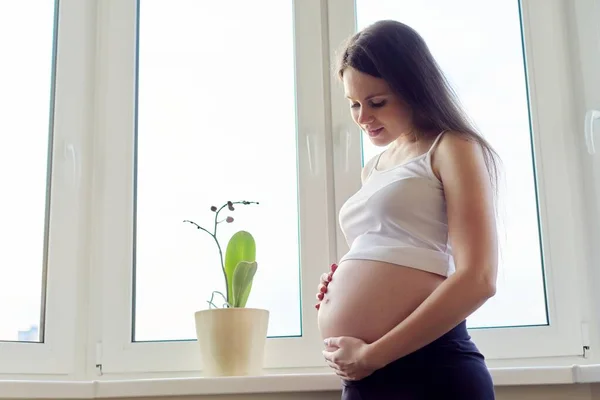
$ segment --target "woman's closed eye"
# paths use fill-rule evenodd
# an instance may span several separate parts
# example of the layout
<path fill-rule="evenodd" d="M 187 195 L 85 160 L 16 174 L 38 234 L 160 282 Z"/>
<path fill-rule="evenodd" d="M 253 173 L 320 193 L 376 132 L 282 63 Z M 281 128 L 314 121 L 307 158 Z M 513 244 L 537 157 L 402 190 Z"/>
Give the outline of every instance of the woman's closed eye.
<path fill-rule="evenodd" d="M 386 105 L 387 101 L 385 100 L 382 100 L 378 101 L 369 101 L 369 106 L 373 108 L 380 108 Z M 351 106 L 351 108 L 359 108 L 361 104 L 357 103 L 352 103 Z"/>
<path fill-rule="evenodd" d="M 370 101 L 370 106 L 374 108 L 379 108 L 383 107 L 386 103 L 386 101 L 385 100 L 381 100 L 376 102 L 374 101 Z"/>

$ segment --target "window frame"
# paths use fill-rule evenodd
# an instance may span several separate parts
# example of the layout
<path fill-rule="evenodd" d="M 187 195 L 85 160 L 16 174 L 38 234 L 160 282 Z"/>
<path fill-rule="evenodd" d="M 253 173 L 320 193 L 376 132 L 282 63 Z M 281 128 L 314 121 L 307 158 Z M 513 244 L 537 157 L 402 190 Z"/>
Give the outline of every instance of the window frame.
<path fill-rule="evenodd" d="M 590 123 L 587 113 L 592 110 L 600 110 L 600 78 L 597 73 L 600 68 L 600 29 L 597 22 L 600 17 L 600 0 L 582 0 L 568 3 L 567 12 L 569 18 L 572 38 L 573 62 L 573 77 L 576 89 L 575 108 L 577 127 L 581 140 L 581 150 L 584 155 L 581 160 L 583 167 L 582 176 L 585 183 L 586 219 L 593 222 L 587 224 L 587 231 L 589 246 L 588 252 L 589 278 L 583 288 L 588 300 L 586 312 L 589 317 L 590 333 L 587 340 L 592 349 L 600 342 L 600 322 L 597 317 L 598 313 L 597 305 L 600 301 L 600 295 L 597 290 L 597 285 L 600 280 L 600 274 L 596 266 L 600 264 L 600 247 L 596 245 L 600 240 L 600 169 L 600 163 L 598 141 L 598 130 L 600 123 L 597 119 L 594 126 L 595 140 L 594 151 L 592 151 L 591 138 L 586 131 L 585 126 Z M 597 360 L 597 355 L 591 352 L 591 358 Z"/>
<path fill-rule="evenodd" d="M 579 175 L 578 146 L 573 139 L 576 126 L 571 103 L 564 104 L 564 99 L 574 100 L 570 84 L 573 78 L 570 68 L 569 39 L 563 3 L 559 0 L 523 0 L 521 5 L 522 23 L 525 46 L 533 144 L 536 161 L 536 174 L 549 321 L 549 326 L 470 329 L 470 335 L 490 362 L 542 357 L 579 357 L 583 355 L 584 338 L 588 335 L 581 310 L 584 299 L 580 290 L 586 264 L 586 244 L 581 181 L 569 179 Z M 332 121 L 335 149 L 336 208 L 338 212 L 344 201 L 360 187 L 360 171 L 362 167 L 360 132 L 352 120 L 340 84 L 331 82 Z M 354 0 L 329 0 L 328 15 L 336 15 L 329 22 L 329 41 L 334 49 L 356 30 L 356 9 Z M 338 258 L 348 249 L 338 226 L 337 235 Z M 574 217 L 570 220 L 563 218 L 565 208 Z M 335 65 L 332 50 L 330 62 Z M 555 46 L 546 46 L 551 41 Z"/>
<path fill-rule="evenodd" d="M 86 282 L 85 274 L 87 241 L 86 232 L 88 201 L 85 177 L 89 161 L 88 134 L 91 130 L 93 75 L 93 47 L 95 35 L 94 0 L 57 0 L 55 4 L 54 31 L 52 57 L 52 70 L 50 90 L 49 152 L 46 208 L 46 237 L 42 311 L 41 341 L 37 343 L 23 342 L 0 342 L 0 375 L 20 376 L 43 374 L 47 376 L 68 375 L 76 372 L 78 349 L 83 340 L 78 336 L 84 308 L 81 302 L 81 284 Z"/>
<path fill-rule="evenodd" d="M 97 99 L 98 132 L 95 141 L 95 160 L 93 198 L 97 200 L 93 210 L 92 267 L 96 272 L 100 325 L 96 334 L 96 364 L 102 364 L 102 374 L 202 371 L 196 340 L 157 342 L 131 342 L 132 288 L 134 174 L 136 70 L 138 0 L 107 0 L 98 3 L 99 38 L 98 57 L 98 88 L 103 88 Z M 335 222 L 329 153 L 327 108 L 328 72 L 326 64 L 308 60 L 323 60 L 325 28 L 323 3 L 293 1 L 296 88 L 296 107 L 298 154 L 300 235 L 302 337 L 269 338 L 266 345 L 265 370 L 275 369 L 322 366 L 324 362 L 320 353 L 322 346 L 316 320 L 315 295 L 320 275 L 335 257 L 334 227 Z M 315 26 L 322 27 L 315 34 Z"/>

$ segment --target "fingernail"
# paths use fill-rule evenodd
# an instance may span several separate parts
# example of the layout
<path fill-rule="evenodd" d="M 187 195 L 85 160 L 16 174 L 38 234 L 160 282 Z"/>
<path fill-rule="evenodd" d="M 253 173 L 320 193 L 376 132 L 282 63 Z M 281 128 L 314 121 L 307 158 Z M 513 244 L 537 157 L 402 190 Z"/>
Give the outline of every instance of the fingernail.
<path fill-rule="evenodd" d="M 320 307 L 320 303 L 317 303 L 315 306 L 316 309 L 318 310 Z"/>
<path fill-rule="evenodd" d="M 332 272 L 336 272 L 335 271 L 338 267 L 338 265 L 334 263 L 334 264 L 331 265 L 331 268 Z"/>

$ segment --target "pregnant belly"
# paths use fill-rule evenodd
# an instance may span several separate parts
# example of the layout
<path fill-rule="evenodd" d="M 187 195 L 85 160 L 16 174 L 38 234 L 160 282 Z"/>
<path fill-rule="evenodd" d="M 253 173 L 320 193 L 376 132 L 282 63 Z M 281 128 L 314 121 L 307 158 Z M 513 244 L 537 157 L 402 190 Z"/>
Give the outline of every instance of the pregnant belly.
<path fill-rule="evenodd" d="M 350 336 L 359 338 L 369 343 L 375 341 L 384 335 L 414 311 L 435 289 L 446 278 L 432 273 L 382 262 L 359 260 L 349 260 L 340 264 L 333 277 L 318 312 L 318 324 L 322 338 L 337 336 Z"/>

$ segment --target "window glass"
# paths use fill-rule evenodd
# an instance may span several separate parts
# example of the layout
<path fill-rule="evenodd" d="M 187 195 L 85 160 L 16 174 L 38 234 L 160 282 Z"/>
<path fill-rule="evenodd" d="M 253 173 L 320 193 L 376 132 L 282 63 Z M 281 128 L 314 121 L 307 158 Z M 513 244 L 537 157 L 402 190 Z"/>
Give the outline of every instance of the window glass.
<path fill-rule="evenodd" d="M 225 207 L 218 218 L 234 217 L 233 223 L 219 222 L 217 232 L 223 251 L 231 235 L 238 230 L 248 230 L 256 239 L 258 269 L 247 306 L 270 310 L 269 336 L 300 336 L 299 235 L 293 21 L 292 2 L 277 0 L 244 1 L 142 0 L 140 4 L 139 30 L 138 104 L 134 284 L 134 341 L 195 339 L 194 312 L 207 308 L 213 291 L 226 292 L 216 243 L 210 235 L 183 221 L 190 220 L 213 232 L 215 214 L 209 208 L 231 201 L 254 201 L 259 205 L 237 205 L 231 213 Z M 213 302 L 221 307 L 224 302 L 217 294 Z"/>

